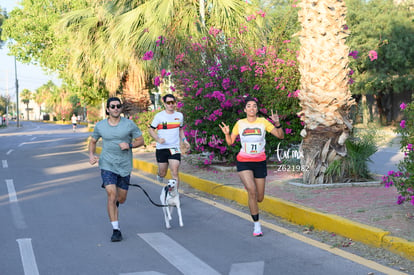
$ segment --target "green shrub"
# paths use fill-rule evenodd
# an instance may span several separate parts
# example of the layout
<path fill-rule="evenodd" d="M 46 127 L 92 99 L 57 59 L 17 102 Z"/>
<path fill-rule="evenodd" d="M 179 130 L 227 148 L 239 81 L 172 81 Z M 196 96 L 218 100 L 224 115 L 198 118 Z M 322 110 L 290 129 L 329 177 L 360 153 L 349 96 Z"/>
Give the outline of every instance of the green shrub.
<path fill-rule="evenodd" d="M 335 160 L 330 164 L 326 172 L 327 176 L 332 177 L 332 181 L 336 182 L 359 181 L 363 181 L 372 179 L 367 163 L 371 161 L 370 157 L 378 150 L 375 140 L 375 132 L 369 131 L 360 133 L 359 133 L 349 138 L 345 143 L 347 151 L 347 154 L 344 158 Z"/>
<path fill-rule="evenodd" d="M 404 119 L 400 123 L 400 127 L 396 130 L 401 136 L 400 148 L 405 154 L 404 158 L 398 165 L 399 171 L 389 171 L 388 174 L 383 176 L 383 183 L 387 188 L 393 185 L 397 188 L 399 195 L 396 203 L 401 204 L 406 201 L 410 201 L 411 204 L 414 205 L 414 101 L 408 104 L 402 103 L 400 106 L 404 113 Z"/>
<path fill-rule="evenodd" d="M 161 111 L 161 109 L 158 110 L 146 111 L 139 113 L 136 114 L 132 116 L 132 119 L 136 124 L 142 132 L 144 138 L 145 146 L 149 146 L 151 143 L 155 141 L 150 135 L 148 131 L 149 126 L 153 120 L 155 115 Z"/>

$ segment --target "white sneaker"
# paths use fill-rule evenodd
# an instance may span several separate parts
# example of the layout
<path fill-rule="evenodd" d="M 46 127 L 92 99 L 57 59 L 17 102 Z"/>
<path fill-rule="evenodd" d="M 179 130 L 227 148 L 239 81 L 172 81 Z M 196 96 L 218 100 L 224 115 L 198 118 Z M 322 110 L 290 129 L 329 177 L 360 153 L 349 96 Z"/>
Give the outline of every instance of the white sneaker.
<path fill-rule="evenodd" d="M 261 231 L 261 226 L 259 222 L 255 222 L 254 225 L 254 229 L 253 236 L 258 237 L 259 237 L 263 236 L 262 229 Z"/>
<path fill-rule="evenodd" d="M 157 181 L 161 183 L 163 183 L 164 178 L 159 176 L 158 174 L 157 177 Z"/>

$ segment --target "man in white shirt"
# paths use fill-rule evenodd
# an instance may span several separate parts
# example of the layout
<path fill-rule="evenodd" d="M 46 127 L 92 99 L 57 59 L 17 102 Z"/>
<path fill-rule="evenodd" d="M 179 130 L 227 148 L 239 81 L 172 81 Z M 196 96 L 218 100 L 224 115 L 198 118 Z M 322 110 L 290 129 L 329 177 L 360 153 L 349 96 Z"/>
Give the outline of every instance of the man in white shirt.
<path fill-rule="evenodd" d="M 175 96 L 171 94 L 167 94 L 161 98 L 164 104 L 165 110 L 155 115 L 154 119 L 150 125 L 149 130 L 150 135 L 156 140 L 156 157 L 158 165 L 158 173 L 157 177 L 158 181 L 162 183 L 169 167 L 171 171 L 172 178 L 176 180 L 178 187 L 179 179 L 178 175 L 179 173 L 179 167 L 181 159 L 180 141 L 182 141 L 185 147 L 189 150 L 190 146 L 185 136 L 183 128 L 183 114 L 179 112 L 175 111 L 176 104 L 176 100 Z"/>

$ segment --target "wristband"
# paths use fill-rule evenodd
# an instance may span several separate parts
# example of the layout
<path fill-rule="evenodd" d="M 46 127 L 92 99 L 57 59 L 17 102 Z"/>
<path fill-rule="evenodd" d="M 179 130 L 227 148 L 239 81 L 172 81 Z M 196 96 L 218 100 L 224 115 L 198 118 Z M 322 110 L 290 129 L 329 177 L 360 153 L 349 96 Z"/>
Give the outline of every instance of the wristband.
<path fill-rule="evenodd" d="M 280 123 L 277 127 L 276 125 L 275 128 L 280 129 L 282 127 Z"/>
<path fill-rule="evenodd" d="M 129 143 L 129 148 L 133 148 L 133 144 L 131 143 Z"/>
<path fill-rule="evenodd" d="M 182 140 L 183 143 L 186 139 L 185 136 Z"/>

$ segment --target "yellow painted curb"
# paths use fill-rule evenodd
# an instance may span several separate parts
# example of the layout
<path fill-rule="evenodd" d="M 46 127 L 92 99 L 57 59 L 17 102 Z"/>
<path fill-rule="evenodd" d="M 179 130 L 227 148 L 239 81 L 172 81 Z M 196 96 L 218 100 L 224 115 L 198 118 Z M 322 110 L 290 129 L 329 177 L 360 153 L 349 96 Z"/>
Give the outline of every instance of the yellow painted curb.
<path fill-rule="evenodd" d="M 370 226 L 365 225 L 360 223 L 348 220 L 336 215 L 322 213 L 310 208 L 281 199 L 265 196 L 264 200 L 260 205 L 260 209 L 264 211 L 283 218 L 294 223 L 304 225 L 311 225 L 316 229 L 322 230 L 330 232 L 334 232 L 348 238 L 375 246 L 380 248 L 383 239 L 389 232 Z M 240 204 L 247 206 L 248 197 L 246 191 L 239 188 L 235 188 L 213 182 L 206 180 L 200 179 L 194 176 L 183 173 L 180 173 L 180 180 L 199 190 L 231 200 L 235 201 Z"/>
<path fill-rule="evenodd" d="M 335 233 L 353 240 L 365 243 L 373 246 L 380 247 L 384 236 L 389 235 L 390 232 L 360 223 L 349 220 L 333 214 L 319 212 L 311 208 L 280 199 L 266 196 L 266 198 L 260 206 L 262 210 L 286 219 L 297 224 L 310 226 L 311 225 L 316 229 Z"/>
<path fill-rule="evenodd" d="M 296 224 L 312 226 L 316 229 L 331 232 L 372 246 L 384 248 L 414 261 L 414 242 L 410 242 L 401 238 L 389 236 L 390 232 L 374 227 L 346 219 L 336 215 L 319 212 L 311 208 L 307 207 L 277 198 L 266 196 L 264 200 L 260 205 L 260 209 L 264 211 L 285 219 Z M 192 175 L 180 172 L 180 180 L 194 188 L 207 193 L 225 198 L 236 202 L 247 207 L 247 192 L 241 189 L 228 186 L 207 180 L 201 179 Z M 156 174 L 158 165 L 137 159 L 133 159 L 133 168 L 152 174 Z M 170 177 L 170 172 L 168 171 L 167 177 Z"/>
<path fill-rule="evenodd" d="M 406 257 L 412 261 L 414 261 L 414 242 L 410 242 L 404 239 L 397 237 L 390 236 L 386 236 L 385 238 L 384 236 L 382 247 L 402 256 Z"/>

